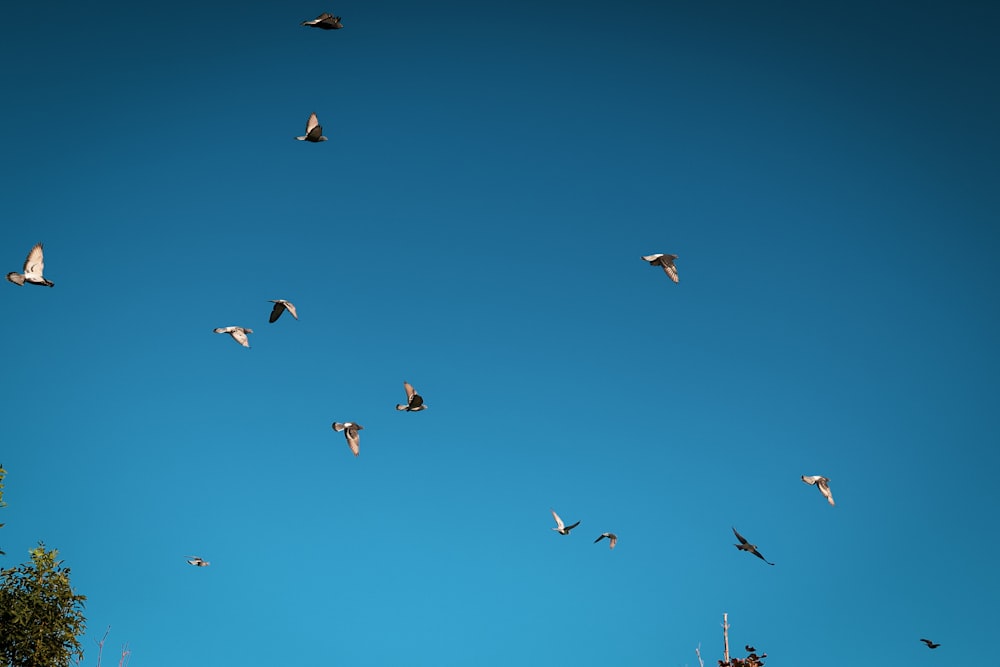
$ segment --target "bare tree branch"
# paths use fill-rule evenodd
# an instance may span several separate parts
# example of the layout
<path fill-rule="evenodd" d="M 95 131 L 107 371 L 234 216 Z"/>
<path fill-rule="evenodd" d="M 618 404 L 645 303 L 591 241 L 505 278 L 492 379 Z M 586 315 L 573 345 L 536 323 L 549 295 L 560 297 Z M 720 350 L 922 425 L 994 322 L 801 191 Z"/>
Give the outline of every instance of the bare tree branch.
<path fill-rule="evenodd" d="M 104 635 L 100 641 L 95 640 L 95 643 L 97 643 L 99 649 L 97 663 L 97 667 L 100 667 L 102 658 L 103 648 L 107 637 L 110 631 L 111 626 L 110 625 L 106 627 L 106 631 Z"/>
<path fill-rule="evenodd" d="M 724 664 L 729 666 L 730 662 L 729 648 L 728 631 L 729 627 L 728 620 L 728 613 L 724 613 L 724 621 L 722 625 L 724 632 Z"/>
<path fill-rule="evenodd" d="M 119 667 L 127 667 L 131 653 L 128 649 L 128 644 L 127 642 L 122 646 L 121 659 L 120 657 Z"/>

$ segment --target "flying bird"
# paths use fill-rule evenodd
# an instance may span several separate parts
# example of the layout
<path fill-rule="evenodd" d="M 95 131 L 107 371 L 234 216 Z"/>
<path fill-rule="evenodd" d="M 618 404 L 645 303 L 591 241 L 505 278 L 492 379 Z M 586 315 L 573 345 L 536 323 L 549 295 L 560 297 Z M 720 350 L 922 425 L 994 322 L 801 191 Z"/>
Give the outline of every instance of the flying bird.
<path fill-rule="evenodd" d="M 669 278 L 675 283 L 679 283 L 679 276 L 673 260 L 679 259 L 677 255 L 669 254 L 650 254 L 652 255 L 642 256 L 641 259 L 646 261 L 653 266 L 661 266 Z"/>
<path fill-rule="evenodd" d="M 609 538 L 609 549 L 613 550 L 615 547 L 618 539 L 617 535 L 613 533 L 605 532 L 600 535 L 594 542 L 595 544 L 605 538 Z"/>
<path fill-rule="evenodd" d="M 396 411 L 422 411 L 428 407 L 424 405 L 423 398 L 418 394 L 417 394 L 412 385 L 404 381 L 403 385 L 407 396 L 407 405 L 396 404 Z"/>
<path fill-rule="evenodd" d="M 941 643 L 934 643 L 930 640 L 922 638 L 921 637 L 920 641 L 925 643 L 929 649 L 935 649 L 939 647 Z"/>
<path fill-rule="evenodd" d="M 269 323 L 274 323 L 283 313 L 286 309 L 297 320 L 297 313 L 294 305 L 287 300 L 280 299 L 276 300 L 268 300 L 275 304 L 269 317 Z"/>
<path fill-rule="evenodd" d="M 550 510 L 556 522 L 557 527 L 551 529 L 562 535 L 569 535 L 571 530 L 579 525 L 580 521 L 577 522 L 567 527 L 557 513 L 553 510 Z"/>
<path fill-rule="evenodd" d="M 247 335 L 253 333 L 252 329 L 236 326 L 230 326 L 213 329 L 216 334 L 228 334 L 237 342 L 246 348 L 250 347 L 248 340 Z"/>
<path fill-rule="evenodd" d="M 319 123 L 318 118 L 316 113 L 312 113 L 307 122 L 306 131 L 306 135 L 296 137 L 296 139 L 302 141 L 317 142 L 328 141 L 327 137 L 322 135 L 323 129 Z"/>
<path fill-rule="evenodd" d="M 341 22 L 342 18 L 338 16 L 334 16 L 328 13 L 321 13 L 316 19 L 303 21 L 300 25 L 313 27 L 325 30 L 331 30 L 344 28 Z"/>
<path fill-rule="evenodd" d="M 756 652 L 756 648 L 750 645 L 745 645 L 745 650 L 749 653 L 754 653 Z"/>
<path fill-rule="evenodd" d="M 734 527 L 732 529 L 735 535 L 740 542 L 740 544 L 733 545 L 740 550 L 752 553 L 765 562 L 773 566 L 774 563 L 767 561 L 761 553 L 757 549 L 756 545 L 751 544 L 742 536 L 738 533 Z"/>
<path fill-rule="evenodd" d="M 808 484 L 816 486 L 824 497 L 825 497 L 831 506 L 835 505 L 829 486 L 829 479 L 825 477 L 817 475 L 815 476 L 805 476 L 801 476 L 802 481 Z"/>
<path fill-rule="evenodd" d="M 200 557 L 196 556 L 187 556 L 188 560 L 187 561 L 188 564 L 199 567 L 206 567 L 210 565 L 210 562 L 206 561 Z"/>
<path fill-rule="evenodd" d="M 35 285 L 41 285 L 53 287 L 54 283 L 44 278 L 43 273 L 44 268 L 43 247 L 43 243 L 37 243 L 30 251 L 25 260 L 23 267 L 23 273 L 10 272 L 6 275 L 7 280 L 19 286 L 23 286 L 25 282 Z"/>
<path fill-rule="evenodd" d="M 360 451 L 359 444 L 359 436 L 358 431 L 363 430 L 364 426 L 350 422 L 341 423 L 336 421 L 332 426 L 335 431 L 339 432 L 343 431 L 348 444 L 355 456 L 358 456 Z"/>

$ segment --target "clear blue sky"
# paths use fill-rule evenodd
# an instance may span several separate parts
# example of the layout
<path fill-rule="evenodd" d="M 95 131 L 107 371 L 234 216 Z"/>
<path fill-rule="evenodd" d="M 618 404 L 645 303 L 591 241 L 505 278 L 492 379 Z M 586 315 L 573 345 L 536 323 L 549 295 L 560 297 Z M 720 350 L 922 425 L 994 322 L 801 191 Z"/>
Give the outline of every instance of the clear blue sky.
<path fill-rule="evenodd" d="M 970 665 L 990 653 L 999 586 L 995 513 L 1000 363 L 997 296 L 1000 10 L 995 3 L 907 2 L 803 3 L 385 2 L 57 3 L 7 6 L 0 27 L 3 91 L 0 271 L 18 270 L 30 246 L 42 240 L 52 289 L 1 284 L 4 395 L 0 460 L 9 472 L 0 535 L 4 567 L 23 562 L 38 539 L 59 550 L 88 606 L 87 665 L 96 664 L 94 642 L 110 624 L 109 649 L 128 640 L 136 667 L 188 665 L 608 665 L 694 667 L 699 642 L 709 667 L 721 656 L 721 616 L 729 612 L 733 646 L 751 643 L 769 654 L 768 666 Z M 655 252 L 678 254 L 679 286 L 638 257 Z M 417 415 L 395 412 L 406 379 L 431 406 Z M 358 459 L 330 425 L 334 420 L 364 424 Z M 344 30 L 325 32 L 298 26 L 324 10 L 343 16 Z M 301 319 L 267 324 L 271 298 L 295 302 Z M 254 328 L 249 351 L 211 330 L 228 324 Z M 775 568 L 733 548 L 732 525 L 754 542 Z M 803 473 L 829 476 L 837 507 L 798 479 Z M 295 142 L 315 110 L 330 142 Z M 550 507 L 580 526 L 567 538 L 553 533 Z M 621 536 L 615 551 L 591 541 L 606 530 Z M 188 567 L 185 555 L 201 555 L 212 567 Z"/>

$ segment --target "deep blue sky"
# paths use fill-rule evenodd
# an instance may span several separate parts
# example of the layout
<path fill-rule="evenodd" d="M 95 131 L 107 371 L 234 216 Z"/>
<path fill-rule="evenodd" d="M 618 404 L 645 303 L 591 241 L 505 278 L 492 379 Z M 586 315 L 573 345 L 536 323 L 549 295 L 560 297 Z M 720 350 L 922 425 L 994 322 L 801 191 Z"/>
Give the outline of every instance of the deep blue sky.
<path fill-rule="evenodd" d="M 136 667 L 187 665 L 695 665 L 698 643 L 709 667 L 721 656 L 721 616 L 729 612 L 733 646 L 751 643 L 769 654 L 768 666 L 968 665 L 989 654 L 999 588 L 995 527 L 1000 308 L 992 286 L 999 234 L 1000 8 L 987 2 L 715 3 L 272 3 L 22 3 L 5 8 L 0 26 L 3 94 L 0 271 L 18 270 L 30 246 L 43 240 L 51 289 L 1 284 L 4 396 L 0 460 L 9 472 L 0 535 L 4 567 L 21 562 L 39 538 L 59 550 L 88 606 L 87 665 L 96 663 L 95 641 L 112 625 L 108 648 L 128 640 Z M 655 251 L 678 254 L 679 286 L 638 258 Z M 419 414 L 396 413 L 404 379 L 413 383 L 431 408 Z M 325 10 L 343 16 L 345 29 L 328 33 L 298 26 Z M 267 324 L 271 298 L 295 302 L 301 319 Z M 312 110 L 318 112 L 328 143 L 295 142 Z M 330 422 L 363 423 L 357 460 Z M 733 548 L 732 525 L 756 543 L 775 568 Z M 836 508 L 798 479 L 804 473 L 830 477 Z M 211 329 L 233 324 L 254 328 L 249 351 Z M 567 538 L 553 533 L 549 507 L 580 526 Z M 591 543 L 603 530 L 619 533 L 616 551 Z M 186 565 L 189 553 L 211 560 L 209 569 Z M 918 638 L 942 642 L 933 653 Z"/>

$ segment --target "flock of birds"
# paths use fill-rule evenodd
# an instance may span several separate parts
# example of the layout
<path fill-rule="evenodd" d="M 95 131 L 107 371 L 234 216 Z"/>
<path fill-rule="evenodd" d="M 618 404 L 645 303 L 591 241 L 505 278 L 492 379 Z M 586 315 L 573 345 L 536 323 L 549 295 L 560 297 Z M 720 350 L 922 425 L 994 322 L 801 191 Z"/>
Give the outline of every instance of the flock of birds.
<path fill-rule="evenodd" d="M 43 243 L 38 243 L 29 251 L 21 273 L 9 272 L 6 279 L 17 285 L 27 284 L 52 287 L 54 283 L 44 278 Z M 355 456 L 360 455 L 360 439 L 359 432 L 365 428 L 357 422 L 333 422 L 331 426 L 334 431 L 344 433 L 347 444 Z M 660 266 L 673 283 L 679 283 L 679 276 L 675 263 L 679 256 L 671 254 L 652 254 L 640 257 L 653 266 Z M 394 406 L 397 411 L 418 412 L 427 409 L 424 399 L 408 381 L 403 383 L 407 403 Z M 804 475 L 800 477 L 804 483 L 815 486 L 831 506 L 836 505 L 829 485 L 830 479 L 820 475 Z M 213 329 L 216 334 L 228 334 L 243 347 L 250 348 L 248 335 L 253 333 L 252 329 L 240 326 L 228 326 Z M 273 306 L 269 318 L 269 323 L 274 323 L 287 311 L 294 319 L 298 319 L 296 307 L 290 301 L 283 299 L 272 299 Z M 754 555 L 769 565 L 775 565 L 763 556 L 756 545 L 751 543 L 733 527 L 733 531 L 739 543 L 734 545 L 737 549 Z M 307 136 L 297 138 L 312 141 L 326 140 L 321 135 L 322 129 L 316 122 L 316 114 L 311 114 L 307 128 Z M 551 529 L 561 535 L 568 536 L 573 529 L 580 525 L 580 520 L 567 526 L 555 510 L 550 509 L 557 526 Z M 602 532 L 593 543 L 608 539 L 609 549 L 613 550 L 618 542 L 618 535 L 612 532 Z M 211 563 L 198 556 L 187 556 L 188 564 L 198 567 L 208 567 Z M 941 645 L 921 638 L 931 650 Z M 326 16 L 336 20 L 339 28 L 339 18 L 324 13 L 317 21 Z M 313 135 L 321 138 L 308 139 Z"/>
<path fill-rule="evenodd" d="M 40 241 L 28 252 L 21 273 L 11 272 L 7 274 L 7 280 L 19 286 L 26 284 L 53 287 L 54 283 L 44 277 L 44 262 L 43 245 Z M 675 263 L 679 256 L 672 254 L 657 253 L 640 257 L 652 266 L 660 266 L 673 283 L 679 283 L 679 276 Z M 350 421 L 332 423 L 332 430 L 344 433 L 347 444 L 355 456 L 360 455 L 360 441 L 359 432 L 365 428 L 361 425 Z M 428 408 L 423 399 L 409 382 L 403 382 L 407 403 L 395 405 L 397 411 L 418 412 Z M 328 13 L 322 13 L 315 19 L 303 21 L 300 25 L 326 30 L 343 29 L 342 18 Z M 307 121 L 305 135 L 294 137 L 298 140 L 316 143 L 329 140 L 323 133 L 316 113 L 311 113 Z M 213 329 L 216 334 L 228 334 L 243 347 L 250 348 L 248 335 L 253 334 L 253 329 L 240 326 L 228 326 Z M 815 486 L 831 506 L 835 505 L 827 477 L 816 475 L 808 476 L 804 475 L 800 477 L 804 483 Z M 273 307 L 269 317 L 269 323 L 275 323 L 286 310 L 297 321 L 298 317 L 295 305 L 285 299 L 272 299 Z M 733 532 L 740 543 L 734 545 L 738 550 L 751 553 L 769 565 L 775 565 L 761 554 L 756 545 L 752 544 L 733 527 Z M 567 526 L 553 508 L 551 512 L 557 526 L 551 530 L 567 537 L 580 521 Z M 603 532 L 593 543 L 608 539 L 612 551 L 618 543 L 618 536 L 611 532 Z M 198 567 L 208 567 L 211 563 L 198 556 L 186 556 L 188 564 Z M 936 649 L 941 645 L 921 637 L 929 649 Z"/>

